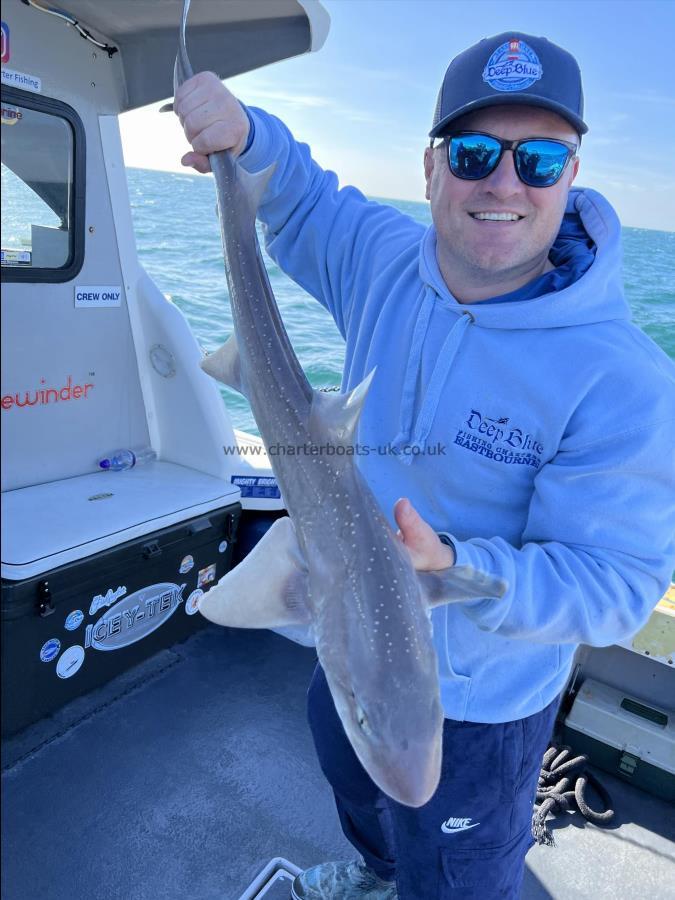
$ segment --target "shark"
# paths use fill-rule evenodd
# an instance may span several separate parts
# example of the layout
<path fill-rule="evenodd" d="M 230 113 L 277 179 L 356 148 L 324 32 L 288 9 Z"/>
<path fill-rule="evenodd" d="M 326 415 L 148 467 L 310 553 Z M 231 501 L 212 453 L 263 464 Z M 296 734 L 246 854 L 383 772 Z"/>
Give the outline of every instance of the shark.
<path fill-rule="evenodd" d="M 201 360 L 203 371 L 247 397 L 264 444 L 337 449 L 335 453 L 278 454 L 272 464 L 288 516 L 278 519 L 246 557 L 201 598 L 198 610 L 209 620 L 223 626 L 242 628 L 310 627 L 338 715 L 358 759 L 376 785 L 389 797 L 412 808 L 424 805 L 435 793 L 441 773 L 443 717 L 430 611 L 439 604 L 481 597 L 500 597 L 507 589 L 503 581 L 467 567 L 454 567 L 438 572 L 415 572 L 408 550 L 399 540 L 350 453 L 375 369 L 349 393 L 335 394 L 313 390 L 296 356 L 276 304 L 256 235 L 256 213 L 275 166 L 251 176 L 227 150 L 209 156 L 214 179 L 234 332 L 222 347 Z M 174 90 L 193 74 L 186 47 L 186 27 L 190 0 L 184 2 L 174 74 Z"/>

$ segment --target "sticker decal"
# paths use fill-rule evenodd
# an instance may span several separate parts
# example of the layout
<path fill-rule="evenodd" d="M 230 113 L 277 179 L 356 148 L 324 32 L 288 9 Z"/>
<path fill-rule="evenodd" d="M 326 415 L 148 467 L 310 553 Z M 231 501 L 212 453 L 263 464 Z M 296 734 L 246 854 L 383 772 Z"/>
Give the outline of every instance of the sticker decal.
<path fill-rule="evenodd" d="M 482 74 L 483 81 L 495 90 L 503 92 L 519 91 L 528 88 L 543 76 L 543 68 L 534 50 L 524 41 L 517 39 L 513 39 L 504 43 L 495 50 L 490 57 Z"/>
<path fill-rule="evenodd" d="M 60 640 L 56 638 L 52 638 L 43 645 L 40 651 L 40 660 L 43 662 L 51 662 L 59 654 L 61 646 Z"/>
<path fill-rule="evenodd" d="M 63 653 L 56 666 L 56 671 L 59 678 L 66 679 L 71 677 L 78 672 L 84 662 L 85 652 L 82 646 L 75 645 L 70 647 Z"/>
<path fill-rule="evenodd" d="M 75 308 L 109 308 L 121 306 L 121 298 L 122 292 L 121 285 L 116 285 L 112 286 L 75 286 Z"/>
<path fill-rule="evenodd" d="M 247 497 L 255 498 L 276 499 L 281 497 L 280 491 L 275 477 L 261 476 L 249 476 L 233 475 L 230 479 L 232 483 L 240 488 L 242 498 Z"/>
<path fill-rule="evenodd" d="M 16 125 L 23 117 L 23 112 L 18 107 L 7 104 L 3 104 L 1 108 L 1 120 L 3 125 Z"/>
<path fill-rule="evenodd" d="M 30 408 L 35 406 L 47 405 L 51 403 L 67 402 L 80 399 L 88 400 L 88 391 L 96 386 L 92 383 L 87 383 L 83 385 L 72 385 L 73 376 L 69 374 L 67 383 L 61 387 L 57 382 L 56 386 L 48 387 L 45 378 L 40 379 L 41 387 L 32 391 L 24 390 L 2 396 L 1 402 L 2 410 L 9 410 L 14 407 L 21 408 Z M 6 254 L 10 251 L 2 251 Z"/>
<path fill-rule="evenodd" d="M 0 261 L 3 266 L 30 266 L 32 262 L 32 251 L 27 250 L 7 249 L 2 249 L 0 252 Z"/>
<path fill-rule="evenodd" d="M 69 631 L 74 631 L 80 626 L 84 619 L 84 613 L 79 609 L 71 612 L 66 618 L 64 628 Z"/>
<path fill-rule="evenodd" d="M 9 26 L 4 21 L 0 22 L 1 38 L 1 60 L 2 64 L 8 63 L 10 59 L 10 35 Z"/>
<path fill-rule="evenodd" d="M 219 544 L 218 548 L 218 552 L 222 554 L 226 551 L 228 546 L 228 541 L 224 540 Z"/>
<path fill-rule="evenodd" d="M 194 566 L 194 558 L 190 555 L 186 555 L 183 559 L 180 565 L 179 572 L 181 574 L 185 574 L 189 572 Z"/>
<path fill-rule="evenodd" d="M 212 564 L 198 571 L 198 588 L 215 580 L 216 574 L 216 564 Z"/>
<path fill-rule="evenodd" d="M 101 616 L 97 622 L 87 626 L 85 634 L 85 648 L 91 647 L 103 651 L 114 651 L 130 645 L 148 636 L 168 620 L 184 600 L 182 594 L 187 584 L 157 583 L 146 587 L 127 596 Z"/>
<path fill-rule="evenodd" d="M 22 89 L 37 93 L 42 92 L 42 83 L 39 77 L 5 68 L 1 69 L 1 80 L 3 85 Z"/>
<path fill-rule="evenodd" d="M 102 608 L 110 606 L 127 593 L 127 588 L 123 586 L 119 586 L 115 591 L 109 588 L 105 595 L 96 595 L 93 599 L 89 611 L 89 615 L 93 615 Z"/>
<path fill-rule="evenodd" d="M 190 594 L 185 604 L 185 611 L 187 615 L 191 616 L 197 613 L 199 609 L 199 602 L 202 596 L 204 596 L 204 591 L 200 589 L 196 589 Z"/>

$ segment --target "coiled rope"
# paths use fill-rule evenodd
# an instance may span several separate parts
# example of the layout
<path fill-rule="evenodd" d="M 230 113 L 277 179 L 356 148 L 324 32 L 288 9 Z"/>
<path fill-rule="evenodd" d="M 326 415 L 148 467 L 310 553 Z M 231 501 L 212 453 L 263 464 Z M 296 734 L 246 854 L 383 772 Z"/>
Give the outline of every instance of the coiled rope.
<path fill-rule="evenodd" d="M 555 840 L 546 822 L 548 814 L 577 808 L 587 820 L 599 825 L 606 825 L 615 816 L 609 793 L 593 774 L 587 771 L 588 757 L 583 754 L 568 760 L 572 749 L 567 746 L 556 747 L 552 745 L 545 753 L 538 781 L 536 800 L 542 803 L 534 813 L 532 823 L 532 834 L 537 843 L 555 847 Z M 589 784 L 595 790 L 603 805 L 603 811 L 594 811 L 586 801 L 586 789 Z"/>

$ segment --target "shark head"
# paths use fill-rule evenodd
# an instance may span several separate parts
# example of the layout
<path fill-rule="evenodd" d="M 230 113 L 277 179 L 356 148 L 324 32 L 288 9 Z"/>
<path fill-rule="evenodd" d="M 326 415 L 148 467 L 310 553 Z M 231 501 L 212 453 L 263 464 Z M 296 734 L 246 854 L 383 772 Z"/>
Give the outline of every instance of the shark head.
<path fill-rule="evenodd" d="M 441 770 L 443 715 L 437 692 L 417 683 L 415 687 L 399 683 L 394 679 L 383 697 L 382 692 L 367 685 L 357 686 L 357 679 L 345 684 L 330 684 L 332 696 L 347 736 L 359 760 L 372 779 L 384 793 L 399 803 L 412 807 L 420 807 L 429 801 L 435 792 L 439 782 Z"/>

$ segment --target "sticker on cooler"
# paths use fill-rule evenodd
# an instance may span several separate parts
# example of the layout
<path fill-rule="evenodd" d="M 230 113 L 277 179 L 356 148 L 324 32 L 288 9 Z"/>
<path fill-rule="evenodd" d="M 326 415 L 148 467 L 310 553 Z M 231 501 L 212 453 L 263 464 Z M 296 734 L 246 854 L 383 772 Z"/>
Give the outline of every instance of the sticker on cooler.
<path fill-rule="evenodd" d="M 41 648 L 39 656 L 41 661 L 46 663 L 50 662 L 57 657 L 60 651 L 61 644 L 59 640 L 54 638 L 47 641 Z"/>
<path fill-rule="evenodd" d="M 253 476 L 231 475 L 231 483 L 240 488 L 242 498 L 247 497 L 261 499 L 279 499 L 281 496 L 277 483 L 276 478 L 272 476 Z"/>
<path fill-rule="evenodd" d="M 78 628 L 84 619 L 84 613 L 80 610 L 75 610 L 66 617 L 64 626 L 66 630 L 73 631 Z"/>
<path fill-rule="evenodd" d="M 179 573 L 184 574 L 188 573 L 194 566 L 194 560 L 191 555 L 187 555 L 182 559 L 179 569 Z"/>
<path fill-rule="evenodd" d="M 218 548 L 218 552 L 222 554 L 226 551 L 228 546 L 228 542 L 224 540 L 219 544 Z"/>
<path fill-rule="evenodd" d="M 204 596 L 204 590 L 198 589 L 192 592 L 185 603 L 185 611 L 187 615 L 191 616 L 197 613 L 199 609 L 199 602 L 202 596 Z"/>
<path fill-rule="evenodd" d="M 126 647 L 146 637 L 157 629 L 169 619 L 184 600 L 182 594 L 187 584 L 159 583 L 144 588 L 125 597 L 103 614 L 96 623 L 87 626 L 85 634 L 85 648 L 91 647 L 103 651 L 112 651 Z"/>
<path fill-rule="evenodd" d="M 216 564 L 214 563 L 200 570 L 198 574 L 198 587 L 201 587 L 214 581 L 216 577 Z"/>
<path fill-rule="evenodd" d="M 63 653 L 58 662 L 56 667 L 56 671 L 59 678 L 64 679 L 70 678 L 79 671 L 84 661 L 85 655 L 85 651 L 83 647 L 79 645 L 75 645 L 70 647 Z"/>
<path fill-rule="evenodd" d="M 99 594 L 94 597 L 90 606 L 89 613 L 90 615 L 94 615 L 99 609 L 110 606 L 127 593 L 127 588 L 124 586 L 118 586 L 117 590 L 108 589 L 105 595 Z"/>

